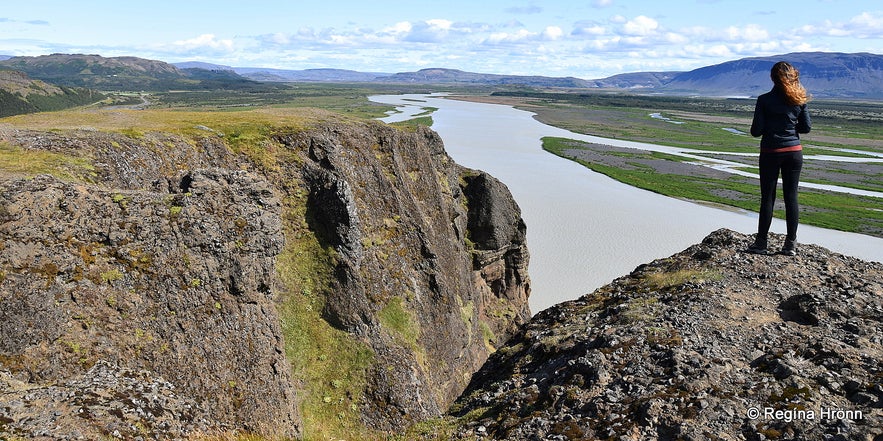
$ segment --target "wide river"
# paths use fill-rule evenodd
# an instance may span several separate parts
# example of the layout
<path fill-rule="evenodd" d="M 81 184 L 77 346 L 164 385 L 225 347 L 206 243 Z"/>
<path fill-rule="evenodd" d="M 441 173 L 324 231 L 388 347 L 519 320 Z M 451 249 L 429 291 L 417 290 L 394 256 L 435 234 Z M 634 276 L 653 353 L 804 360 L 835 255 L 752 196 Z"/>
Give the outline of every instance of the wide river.
<path fill-rule="evenodd" d="M 721 209 L 668 197 L 626 185 L 541 149 L 541 138 L 547 136 L 563 137 L 621 146 L 619 141 L 578 134 L 540 123 L 533 118 L 534 114 L 508 106 L 461 101 L 434 95 L 379 95 L 370 97 L 371 101 L 398 106 L 399 112 L 381 120 L 388 122 L 409 119 L 426 107 L 438 108 L 433 114 L 433 129 L 440 135 L 450 156 L 459 164 L 488 172 L 506 184 L 519 205 L 528 228 L 528 245 L 531 256 L 529 269 L 532 285 L 530 306 L 533 313 L 593 291 L 619 277 L 627 274 L 640 264 L 671 255 L 699 242 L 715 229 L 726 228 L 748 234 L 756 232 L 757 214 L 745 211 Z M 874 261 L 883 261 L 883 239 L 801 225 L 798 234 L 798 243 L 814 243 L 834 251 Z M 784 233 L 784 222 L 776 218 L 772 232 Z"/>

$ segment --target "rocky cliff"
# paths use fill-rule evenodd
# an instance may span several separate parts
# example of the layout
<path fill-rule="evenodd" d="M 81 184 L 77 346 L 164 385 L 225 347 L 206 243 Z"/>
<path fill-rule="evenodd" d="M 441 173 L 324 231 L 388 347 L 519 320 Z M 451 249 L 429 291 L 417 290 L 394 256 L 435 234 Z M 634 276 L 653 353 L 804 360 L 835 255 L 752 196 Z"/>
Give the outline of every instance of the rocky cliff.
<path fill-rule="evenodd" d="M 539 313 L 476 374 L 469 388 L 453 407 L 453 414 L 461 418 L 460 439 L 501 439 L 732 440 L 795 439 L 804 440 L 883 440 L 883 265 L 840 255 L 817 246 L 801 245 L 798 257 L 752 255 L 744 252 L 752 238 L 727 230 L 719 230 L 681 253 L 646 264 L 590 294 Z"/>
<path fill-rule="evenodd" d="M 73 124 L 53 113 L 3 121 L 0 135 L 0 435 L 29 438 L 70 439 L 108 436 L 156 438 L 235 432 L 292 437 L 364 437 L 403 427 L 446 411 L 490 353 L 529 318 L 525 227 L 506 187 L 486 174 L 458 166 L 446 154 L 439 136 L 425 128 L 409 134 L 375 122 L 341 121 L 323 114 L 287 114 L 267 122 L 265 113 L 234 113 L 225 119 L 198 113 L 177 113 L 171 123 L 157 112 L 107 111 L 73 116 Z"/>

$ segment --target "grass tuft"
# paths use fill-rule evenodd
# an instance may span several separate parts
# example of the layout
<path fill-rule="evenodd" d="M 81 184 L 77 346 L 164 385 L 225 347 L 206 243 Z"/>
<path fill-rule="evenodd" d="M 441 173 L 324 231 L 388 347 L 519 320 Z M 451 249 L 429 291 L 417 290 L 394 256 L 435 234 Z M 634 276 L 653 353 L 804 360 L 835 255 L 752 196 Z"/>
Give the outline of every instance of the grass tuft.
<path fill-rule="evenodd" d="M 30 178 L 42 174 L 48 174 L 69 182 L 91 182 L 95 176 L 95 168 L 89 159 L 69 156 L 49 151 L 25 149 L 0 142 L 0 170 L 11 174 Z"/>

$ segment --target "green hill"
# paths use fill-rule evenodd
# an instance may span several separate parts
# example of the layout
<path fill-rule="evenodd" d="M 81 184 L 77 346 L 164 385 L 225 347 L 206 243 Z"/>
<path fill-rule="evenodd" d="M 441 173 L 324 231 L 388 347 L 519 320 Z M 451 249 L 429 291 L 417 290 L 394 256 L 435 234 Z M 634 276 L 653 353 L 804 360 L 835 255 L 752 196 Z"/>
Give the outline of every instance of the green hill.
<path fill-rule="evenodd" d="M 7 68 L 23 72 L 36 79 L 68 87 L 84 87 L 97 90 L 114 91 L 153 91 L 183 89 L 242 89 L 262 86 L 258 83 L 247 79 L 229 71 L 215 71 L 204 69 L 180 69 L 165 62 L 134 57 L 104 57 L 97 55 L 69 54 L 54 54 L 34 57 L 14 57 L 0 61 L 0 68 Z"/>
<path fill-rule="evenodd" d="M 10 70 L 0 70 L 0 117 L 44 111 L 60 110 L 72 107 L 94 103 L 105 98 L 103 94 L 87 89 L 52 85 L 43 81 L 31 79 L 26 73 Z"/>

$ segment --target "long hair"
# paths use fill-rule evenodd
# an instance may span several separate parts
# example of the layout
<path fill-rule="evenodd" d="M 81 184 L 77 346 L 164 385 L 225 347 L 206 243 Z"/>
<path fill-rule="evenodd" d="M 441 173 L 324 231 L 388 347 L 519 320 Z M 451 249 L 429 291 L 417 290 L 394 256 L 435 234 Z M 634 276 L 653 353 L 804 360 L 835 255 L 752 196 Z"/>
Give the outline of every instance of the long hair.
<path fill-rule="evenodd" d="M 787 62 L 781 61 L 775 64 L 771 69 L 770 75 L 773 82 L 784 93 L 786 103 L 790 105 L 805 105 L 809 98 L 807 92 L 800 82 L 799 77 L 799 71 L 794 66 Z"/>

